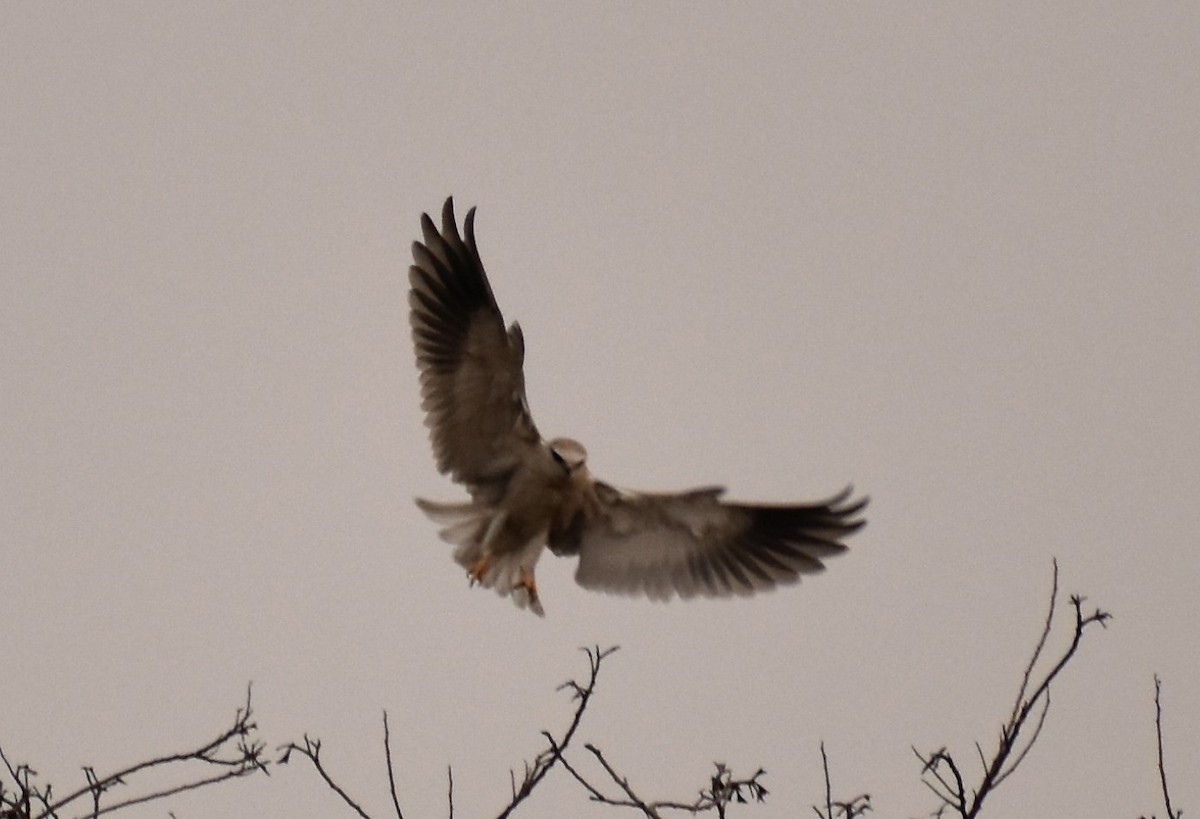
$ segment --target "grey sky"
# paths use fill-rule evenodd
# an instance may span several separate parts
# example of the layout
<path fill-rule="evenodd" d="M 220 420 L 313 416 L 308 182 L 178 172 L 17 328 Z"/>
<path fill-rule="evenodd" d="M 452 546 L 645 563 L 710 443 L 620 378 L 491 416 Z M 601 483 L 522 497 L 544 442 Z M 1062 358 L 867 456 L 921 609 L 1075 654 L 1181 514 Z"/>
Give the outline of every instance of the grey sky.
<path fill-rule="evenodd" d="M 881 816 L 920 815 L 931 806 L 909 748 L 991 744 L 1039 630 L 1055 555 L 1064 584 L 1117 615 L 1109 630 L 1092 636 L 1060 685 L 1040 748 L 995 798 L 994 816 L 1136 816 L 1157 808 L 1151 673 L 1164 676 L 1168 759 L 1183 807 L 1200 805 L 1200 602 L 1200 60 L 1200 11 L 1186 3 L 875 4 L 798 8 L 792 4 L 384 5 L 5 4 L 0 10 L 0 575 L 0 743 L 64 788 L 84 765 L 110 766 L 202 739 L 228 719 L 253 679 L 259 721 L 271 741 L 322 736 L 327 763 L 376 810 L 386 810 L 379 713 L 390 710 L 404 804 L 411 816 L 444 815 L 444 765 L 454 764 L 461 816 L 497 809 L 508 791 L 507 770 L 539 748 L 538 730 L 563 725 L 570 704 L 552 688 L 585 668 L 576 646 L 619 643 L 583 730 L 650 795 L 686 795 L 716 760 L 769 770 L 770 804 L 746 815 L 787 816 L 820 797 L 819 739 L 826 740 L 839 789 L 872 792 Z M 824 575 L 752 601 L 653 604 L 590 594 L 573 585 L 570 562 L 542 561 L 543 621 L 467 584 L 411 498 L 462 495 L 436 472 L 422 423 L 404 298 L 410 243 L 447 194 L 478 209 L 476 234 L 502 310 L 525 327 L 529 400 L 542 432 L 581 439 L 600 478 L 646 490 L 725 482 L 732 497 L 776 502 L 828 495 L 850 481 L 872 497 L 868 526 Z M 177 816 L 331 816 L 338 806 L 308 769 L 172 801 Z M 599 815 L 567 779 L 551 778 L 525 816 Z"/>

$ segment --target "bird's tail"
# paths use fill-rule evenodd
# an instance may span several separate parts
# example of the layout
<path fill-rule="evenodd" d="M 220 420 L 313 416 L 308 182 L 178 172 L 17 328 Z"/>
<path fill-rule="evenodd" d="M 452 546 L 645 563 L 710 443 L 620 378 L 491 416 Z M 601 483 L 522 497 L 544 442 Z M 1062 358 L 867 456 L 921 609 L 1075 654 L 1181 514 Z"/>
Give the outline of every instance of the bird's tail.
<path fill-rule="evenodd" d="M 536 593 L 536 587 L 530 588 L 536 563 L 543 546 L 537 540 L 520 549 L 498 553 L 487 548 L 504 524 L 506 515 L 504 511 L 468 502 L 460 503 L 440 503 L 417 498 L 416 504 L 429 518 L 443 527 L 438 534 L 442 540 L 455 545 L 454 560 L 467 571 L 472 580 L 487 588 L 493 588 L 500 596 L 509 596 L 520 609 L 528 608 L 540 616 L 545 615 Z"/>

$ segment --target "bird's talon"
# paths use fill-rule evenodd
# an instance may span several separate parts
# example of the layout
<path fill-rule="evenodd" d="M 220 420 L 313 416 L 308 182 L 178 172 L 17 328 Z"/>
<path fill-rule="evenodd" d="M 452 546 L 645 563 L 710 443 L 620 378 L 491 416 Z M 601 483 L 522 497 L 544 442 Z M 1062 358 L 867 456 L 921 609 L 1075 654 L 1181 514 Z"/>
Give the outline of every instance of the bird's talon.
<path fill-rule="evenodd" d="M 482 583 L 485 575 L 490 566 L 490 556 L 484 555 L 472 565 L 467 574 L 469 579 L 470 586 L 472 587 L 477 583 Z"/>
<path fill-rule="evenodd" d="M 531 605 L 536 609 L 540 601 L 535 578 L 534 573 L 529 569 L 522 567 L 519 572 L 519 579 L 514 586 L 515 589 L 522 589 L 528 594 Z"/>

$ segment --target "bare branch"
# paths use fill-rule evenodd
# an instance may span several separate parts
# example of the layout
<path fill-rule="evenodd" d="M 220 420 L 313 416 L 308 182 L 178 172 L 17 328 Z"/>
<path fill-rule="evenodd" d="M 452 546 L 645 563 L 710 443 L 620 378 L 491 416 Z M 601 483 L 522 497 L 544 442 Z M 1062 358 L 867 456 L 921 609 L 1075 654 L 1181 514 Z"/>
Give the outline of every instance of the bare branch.
<path fill-rule="evenodd" d="M 257 772 L 267 773 L 268 762 L 261 757 L 265 745 L 255 737 L 256 725 L 252 720 L 251 690 L 248 686 L 244 707 L 238 709 L 232 726 L 210 741 L 194 749 L 148 759 L 107 775 L 99 775 L 92 766 L 83 766 L 85 785 L 60 798 L 54 797 L 51 785 L 40 787 L 33 781 L 37 774 L 27 765 L 12 765 L 1 749 L 0 756 L 17 789 L 11 799 L 0 786 L 0 816 L 11 816 L 23 819 L 58 819 L 62 811 L 85 799 L 90 803 L 86 815 L 92 819 L 136 805 L 147 803 Z M 218 773 L 193 776 L 182 781 L 104 805 L 104 796 L 119 786 L 126 786 L 140 774 L 154 768 L 182 772 L 197 764 L 219 769 Z"/>
<path fill-rule="evenodd" d="M 571 775 L 588 793 L 591 801 L 602 803 L 607 803 L 608 799 L 579 772 L 571 765 L 565 756 L 561 756 L 561 763 L 564 767 Z"/>
<path fill-rule="evenodd" d="M 1071 643 L 1040 680 L 1036 680 L 1035 672 L 1052 632 L 1058 594 L 1058 563 L 1054 561 L 1051 597 L 1043 630 L 1024 673 L 1017 697 L 1008 720 L 1001 728 L 999 741 L 990 761 L 986 760 L 980 746 L 975 744 L 984 770 L 979 786 L 968 798 L 961 772 L 953 757 L 944 749 L 925 757 L 914 750 L 923 765 L 922 780 L 938 798 L 941 804 L 933 814 L 940 817 L 947 809 L 952 810 L 964 819 L 974 819 L 979 813 L 986 798 L 995 788 L 1016 771 L 1040 736 L 1049 710 L 1051 685 L 1076 653 L 1088 626 L 1098 624 L 1105 626 L 1111 615 L 1099 609 L 1085 615 L 1083 609 L 1084 598 L 1075 594 L 1069 598 L 1075 613 L 1074 631 Z M 939 771 L 943 767 L 949 771 L 954 781 L 950 783 Z M 1031 726 L 1026 739 L 1020 739 L 1026 726 Z"/>
<path fill-rule="evenodd" d="M 820 745 L 825 786 L 825 807 L 824 812 L 816 806 L 811 806 L 820 819 L 855 819 L 871 810 L 870 795 L 865 793 L 855 797 L 848 801 L 834 801 L 832 797 L 832 789 L 827 756 L 823 740 Z"/>
<path fill-rule="evenodd" d="M 953 810 L 963 817 L 967 817 L 967 799 L 961 773 L 953 758 L 942 748 L 925 758 L 914 746 L 913 752 L 923 764 L 922 781 L 939 799 L 942 803 L 933 815 L 940 817 L 947 808 Z M 942 774 L 939 767 L 944 765 L 954 779 L 954 784 L 949 783 Z M 937 785 L 927 779 L 927 775 L 933 776 Z"/>
<path fill-rule="evenodd" d="M 1033 671 L 1042 654 L 1052 629 L 1053 620 L 1055 615 L 1059 589 L 1059 566 L 1056 558 L 1052 558 L 1052 586 L 1048 611 L 1041 634 L 1029 662 L 1026 666 L 1020 687 L 1009 718 L 1009 725 L 1018 718 L 1021 707 L 1024 702 Z"/>
<path fill-rule="evenodd" d="M 652 807 L 639 798 L 629 785 L 628 780 L 617 773 L 604 757 L 601 751 L 590 743 L 584 746 L 599 762 L 609 776 L 625 794 L 629 801 L 622 801 L 602 799 L 604 803 L 633 807 L 639 810 L 649 819 L 661 819 L 656 809 Z"/>
<path fill-rule="evenodd" d="M 361 819 L 372 819 L 358 803 L 343 789 L 337 783 L 327 772 L 320 759 L 321 740 L 308 737 L 305 733 L 302 746 L 293 742 L 281 747 L 283 752 L 277 764 L 287 764 L 290 760 L 291 753 L 295 752 L 309 759 L 327 786 L 337 794 L 347 806 L 354 810 Z"/>
<path fill-rule="evenodd" d="M 709 778 L 708 788 L 701 788 L 696 799 L 690 802 L 671 800 L 646 801 L 635 792 L 627 779 L 618 772 L 595 745 L 585 744 L 585 748 L 592 754 L 608 776 L 618 787 L 625 796 L 615 797 L 606 795 L 563 758 L 563 764 L 576 780 L 587 790 L 592 801 L 616 807 L 625 807 L 637 810 L 650 819 L 661 819 L 660 811 L 668 809 L 696 814 L 716 810 L 718 817 L 725 817 L 727 807 L 731 802 L 746 803 L 752 799 L 757 802 L 763 802 L 769 791 L 759 781 L 766 773 L 761 768 L 748 778 L 736 780 L 728 767 L 721 763 L 715 763 L 716 773 Z"/>
<path fill-rule="evenodd" d="M 210 777 L 189 782 L 141 796 L 131 798 L 100 808 L 97 798 L 94 809 L 88 817 L 97 817 L 133 806 L 168 797 L 225 781 L 243 775 L 234 771 L 227 771 Z"/>
<path fill-rule="evenodd" d="M 1010 766 L 1005 770 L 997 775 L 992 785 L 994 789 L 1013 773 L 1021 763 L 1032 748 L 1041 733 L 1051 702 L 1050 692 L 1048 687 L 1042 700 L 1043 704 L 1033 731 L 1028 740 Z M 982 750 L 980 750 L 981 762 L 986 771 L 988 765 L 982 756 Z"/>
<path fill-rule="evenodd" d="M 1161 694 L 1161 680 L 1156 673 L 1154 677 L 1155 689 L 1155 716 L 1157 748 L 1157 762 L 1164 803 L 1168 819 L 1180 819 L 1183 811 L 1175 812 L 1172 806 L 1165 769 L 1163 744 Z"/>
<path fill-rule="evenodd" d="M 826 751 L 823 740 L 822 740 L 819 745 L 822 760 L 825 789 L 825 811 L 823 819 L 833 819 L 832 794 L 831 782 Z M 819 817 L 822 813 L 814 807 Z"/>
<path fill-rule="evenodd" d="M 587 654 L 589 665 L 589 676 L 586 685 L 570 679 L 559 686 L 558 690 L 572 690 L 572 697 L 578 704 L 570 725 L 558 741 L 543 731 L 548 743 L 548 748 L 537 755 L 532 764 L 525 762 L 525 771 L 521 784 L 517 787 L 514 776 L 511 801 L 498 815 L 497 819 L 505 819 L 526 799 L 561 758 L 574 736 L 593 693 L 602 661 L 619 649 L 616 645 L 602 650 L 598 647 L 581 649 Z"/>
<path fill-rule="evenodd" d="M 400 807 L 397 793 L 390 746 L 390 737 L 387 713 L 385 709 L 383 713 L 384 737 L 384 744 L 386 764 L 388 776 L 390 794 L 397 819 L 403 819 L 403 815 Z"/>
<path fill-rule="evenodd" d="M 6 795 L 2 783 L 0 783 L 0 805 L 15 819 L 25 819 L 32 815 L 32 806 L 35 801 L 48 809 L 52 790 L 50 785 L 41 788 L 35 784 L 34 779 L 38 774 L 29 765 L 21 763 L 13 765 L 0 747 L 0 759 L 4 764 L 17 789 L 12 798 Z"/>

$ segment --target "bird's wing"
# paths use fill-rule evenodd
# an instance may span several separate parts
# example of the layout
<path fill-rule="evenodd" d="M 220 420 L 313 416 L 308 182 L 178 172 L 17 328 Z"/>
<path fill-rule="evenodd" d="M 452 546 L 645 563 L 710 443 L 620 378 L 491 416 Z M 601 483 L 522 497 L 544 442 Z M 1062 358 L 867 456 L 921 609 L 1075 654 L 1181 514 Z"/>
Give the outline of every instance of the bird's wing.
<path fill-rule="evenodd" d="M 426 213 L 421 218 L 423 241 L 413 243 L 414 264 L 410 268 L 410 318 L 425 410 L 438 469 L 467 486 L 475 496 L 494 494 L 530 454 L 536 451 L 541 440 L 526 404 L 523 373 L 524 343 L 518 324 L 506 329 L 477 250 L 473 229 L 474 209 L 469 210 L 464 223 L 465 239 L 458 232 L 451 198 L 444 205 L 440 233 Z"/>
<path fill-rule="evenodd" d="M 651 494 L 623 491 L 597 482 L 595 508 L 578 516 L 571 526 L 558 533 L 559 542 L 550 544 L 559 553 L 579 552 L 576 581 L 586 588 L 665 600 L 673 597 L 748 595 L 782 584 L 797 582 L 799 575 L 823 571 L 823 560 L 847 550 L 841 541 L 866 523 L 859 516 L 868 499 L 851 500 L 851 488 L 827 500 L 803 505 L 756 505 L 722 502 L 720 488 L 699 489 L 679 494 Z"/>

